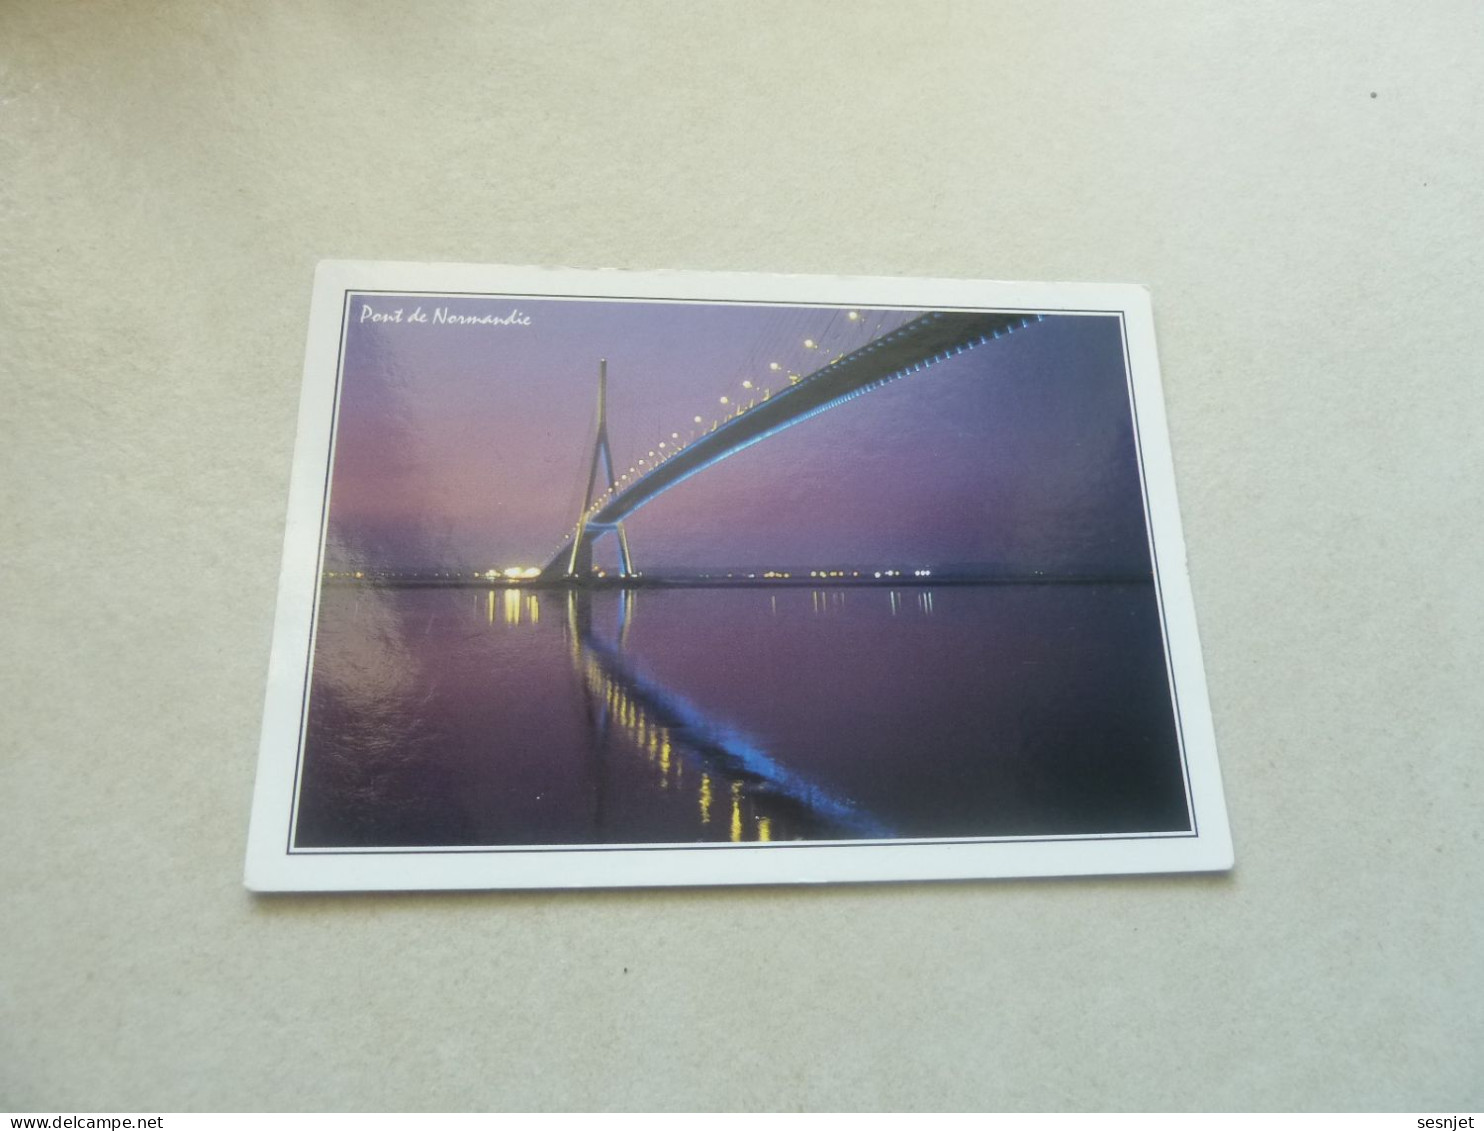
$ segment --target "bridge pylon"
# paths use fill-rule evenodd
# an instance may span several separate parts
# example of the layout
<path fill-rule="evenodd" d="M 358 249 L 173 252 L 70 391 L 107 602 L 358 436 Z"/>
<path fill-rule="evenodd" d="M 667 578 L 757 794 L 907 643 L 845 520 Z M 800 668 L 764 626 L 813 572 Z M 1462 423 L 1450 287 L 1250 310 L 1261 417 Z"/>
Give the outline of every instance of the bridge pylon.
<path fill-rule="evenodd" d="M 608 488 L 617 488 L 617 483 L 606 425 L 606 359 L 599 359 L 597 430 L 585 495 L 570 553 L 566 558 L 564 576 L 568 579 L 586 580 L 591 576 L 593 565 L 593 544 L 602 535 L 611 532 L 617 534 L 621 576 L 628 577 L 634 574 L 626 533 L 622 522 L 602 523 L 590 521 L 598 479 L 600 458 L 606 471 Z"/>

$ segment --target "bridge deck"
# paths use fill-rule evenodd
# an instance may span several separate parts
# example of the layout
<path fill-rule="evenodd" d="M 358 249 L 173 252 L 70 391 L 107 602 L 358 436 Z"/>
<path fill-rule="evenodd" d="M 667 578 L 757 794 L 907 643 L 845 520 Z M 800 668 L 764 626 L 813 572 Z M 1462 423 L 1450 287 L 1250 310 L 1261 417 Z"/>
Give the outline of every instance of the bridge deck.
<path fill-rule="evenodd" d="M 694 474 L 775 433 L 899 377 L 944 360 L 1037 320 L 1039 316 L 1015 313 L 931 312 L 802 378 L 796 383 L 736 413 L 612 496 L 585 516 L 593 532 L 584 531 L 579 537 L 592 537 L 613 527 L 638 508 Z M 565 545 L 541 573 L 548 580 L 566 576 L 572 550 Z"/>

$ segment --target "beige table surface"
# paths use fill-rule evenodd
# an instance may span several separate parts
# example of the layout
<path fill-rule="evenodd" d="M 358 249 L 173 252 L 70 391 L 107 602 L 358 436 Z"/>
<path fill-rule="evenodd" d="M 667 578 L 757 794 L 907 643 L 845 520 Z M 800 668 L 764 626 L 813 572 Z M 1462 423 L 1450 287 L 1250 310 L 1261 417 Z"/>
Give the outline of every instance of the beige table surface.
<path fill-rule="evenodd" d="M 1484 467 L 1484 10 L 1476 3 L 1091 3 L 95 4 L 15 1 L 0 6 L 0 963 L 0 1109 L 711 1107 L 1470 1109 L 1484 1105 L 1484 743 Z M 1227 877 L 636 893 L 251 898 L 241 878 L 312 271 L 320 257 L 1141 282 L 1152 288 L 1189 554 L 1239 864 Z"/>

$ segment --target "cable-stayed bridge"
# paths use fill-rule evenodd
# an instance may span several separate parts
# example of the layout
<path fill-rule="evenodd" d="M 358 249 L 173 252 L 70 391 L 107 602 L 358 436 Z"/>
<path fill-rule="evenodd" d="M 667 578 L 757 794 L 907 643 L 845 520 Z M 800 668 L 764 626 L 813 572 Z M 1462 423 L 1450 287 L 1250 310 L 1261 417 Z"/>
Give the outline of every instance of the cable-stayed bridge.
<path fill-rule="evenodd" d="M 790 375 L 790 384 L 775 393 L 766 390 L 688 443 L 663 443 L 623 474 L 616 475 L 607 436 L 606 363 L 600 363 L 598 425 L 585 498 L 578 522 L 540 574 L 542 582 L 584 582 L 592 575 L 594 542 L 610 532 L 618 538 L 621 577 L 636 575 L 623 526 L 624 519 L 668 489 L 728 457 L 779 432 L 892 381 L 951 358 L 1041 319 L 1039 314 L 935 311 L 922 315 L 804 375 Z M 596 495 L 600 461 L 607 472 L 608 487 Z"/>

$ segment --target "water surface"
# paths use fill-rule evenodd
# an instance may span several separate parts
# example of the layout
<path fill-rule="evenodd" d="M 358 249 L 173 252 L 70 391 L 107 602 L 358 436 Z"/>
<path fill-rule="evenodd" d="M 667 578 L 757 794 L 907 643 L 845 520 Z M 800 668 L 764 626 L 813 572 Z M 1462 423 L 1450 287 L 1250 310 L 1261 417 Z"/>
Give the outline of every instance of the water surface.
<path fill-rule="evenodd" d="M 910 587 L 776 587 L 599 591 L 330 587 L 322 594 L 296 831 L 298 847 L 471 846 L 1052 835 L 1187 830 L 1188 815 L 1153 585 L 1099 583 Z"/>

